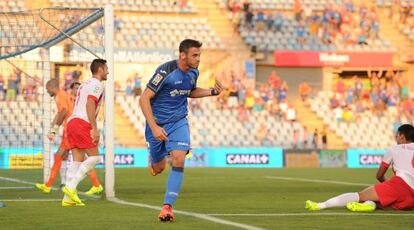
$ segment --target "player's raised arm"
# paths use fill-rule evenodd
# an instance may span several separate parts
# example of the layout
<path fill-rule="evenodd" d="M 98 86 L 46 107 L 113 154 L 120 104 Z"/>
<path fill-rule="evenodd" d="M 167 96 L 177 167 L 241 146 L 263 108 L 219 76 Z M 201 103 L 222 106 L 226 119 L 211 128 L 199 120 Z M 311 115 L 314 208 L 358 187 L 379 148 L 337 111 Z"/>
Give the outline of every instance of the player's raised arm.
<path fill-rule="evenodd" d="M 214 88 L 209 89 L 205 89 L 197 87 L 193 90 L 192 90 L 190 94 L 190 98 L 198 98 L 212 96 L 216 96 L 220 94 L 225 88 L 222 83 L 218 80 L 216 78 Z"/>
<path fill-rule="evenodd" d="M 157 125 L 157 124 L 153 115 L 153 113 L 150 101 L 155 96 L 155 92 L 148 88 L 146 88 L 140 98 L 139 101 L 140 106 L 142 111 L 151 130 L 155 138 L 160 141 L 164 141 L 168 139 L 166 131 L 161 127 Z"/>

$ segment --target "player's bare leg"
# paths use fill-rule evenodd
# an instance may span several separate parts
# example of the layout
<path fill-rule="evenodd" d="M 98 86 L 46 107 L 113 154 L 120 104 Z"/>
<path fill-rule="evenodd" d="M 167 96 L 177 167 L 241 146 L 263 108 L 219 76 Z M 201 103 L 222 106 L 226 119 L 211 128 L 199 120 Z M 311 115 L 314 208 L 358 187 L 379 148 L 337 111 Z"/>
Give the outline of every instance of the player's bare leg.
<path fill-rule="evenodd" d="M 173 205 L 175 201 L 179 194 L 182 184 L 184 167 L 185 157 L 188 151 L 174 150 L 170 152 L 172 160 L 171 165 L 172 165 L 170 174 L 167 181 L 167 187 L 164 200 L 164 204 L 162 209 L 159 215 L 159 219 L 162 221 L 174 221 L 174 216 L 172 210 Z"/>
<path fill-rule="evenodd" d="M 61 184 L 65 184 L 66 180 L 66 160 L 69 152 L 70 151 L 59 148 L 57 152 L 55 153 L 54 158 L 54 162 L 52 167 L 50 173 L 48 181 L 44 184 L 40 183 L 38 183 L 34 186 L 45 193 L 49 193 L 51 192 L 51 188 L 54 182 L 56 177 L 59 173 L 60 171 L 61 179 Z"/>
<path fill-rule="evenodd" d="M 154 176 L 155 176 L 163 172 L 165 168 L 167 163 L 167 159 L 165 158 L 159 162 L 155 163 L 152 163 L 151 161 L 151 157 L 149 157 L 149 161 L 148 163 L 151 175 Z"/>

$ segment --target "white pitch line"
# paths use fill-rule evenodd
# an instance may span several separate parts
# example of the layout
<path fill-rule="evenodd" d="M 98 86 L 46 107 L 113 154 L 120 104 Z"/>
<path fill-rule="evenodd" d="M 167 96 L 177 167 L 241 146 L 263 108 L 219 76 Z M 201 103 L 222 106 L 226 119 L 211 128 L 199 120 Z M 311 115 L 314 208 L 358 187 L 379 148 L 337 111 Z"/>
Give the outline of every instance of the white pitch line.
<path fill-rule="evenodd" d="M 299 216 L 414 216 L 414 213 L 360 213 L 353 213 L 331 212 L 325 212 L 327 213 L 319 212 L 314 212 L 312 213 L 243 213 L 224 213 L 222 214 L 218 213 L 212 214 L 208 214 L 206 215 L 213 216 L 230 216 L 239 217 L 237 216 L 244 217 L 285 217 L 294 216 L 292 217 Z"/>
<path fill-rule="evenodd" d="M 1 199 L 0 202 L 51 202 L 62 201 L 62 199 L 32 199 L 28 198 L 30 199 Z M 82 199 L 80 200 L 84 201 L 87 199 Z"/>
<path fill-rule="evenodd" d="M 0 180 L 2 180 L 12 182 L 23 184 L 32 185 L 34 186 L 36 183 L 28 181 L 12 178 L 6 177 L 1 177 L 0 175 Z M 90 197 L 98 199 L 100 198 L 100 196 L 94 195 L 90 195 L 86 194 L 83 192 L 78 192 L 78 194 L 80 194 Z M 50 189 L 54 190 L 58 190 L 58 188 L 53 187 Z"/>
<path fill-rule="evenodd" d="M 374 184 L 360 183 L 346 182 L 342 181 L 328 180 L 310 179 L 302 178 L 286 177 L 278 176 L 266 176 L 264 177 L 268 179 L 283 180 L 297 181 L 306 182 L 324 183 L 331 184 L 345 185 L 354 186 L 370 186 Z"/>
<path fill-rule="evenodd" d="M 0 187 L 0 190 L 20 190 L 29 189 L 33 189 L 33 187 L 29 187 L 25 186 L 27 187 Z"/>
<path fill-rule="evenodd" d="M 180 214 L 190 216 L 197 218 L 206 220 L 211 222 L 238 227 L 243 229 L 252 230 L 262 230 L 262 228 L 230 221 L 225 220 L 215 217 L 204 214 L 175 210 L 174 211 L 174 212 Z M 145 204 L 129 202 L 121 200 L 117 198 L 108 198 L 109 201 L 119 204 L 134 206 L 138 207 L 151 209 L 156 210 L 160 210 L 160 207 Z M 35 185 L 35 183 L 28 181 L 5 177 L 0 177 L 0 180 L 3 180 L 18 183 L 24 184 Z M 88 196 L 92 197 L 99 198 L 99 196 L 89 195 Z M 83 192 L 79 192 L 80 194 L 84 194 Z M 57 189 L 55 188 L 51 188 L 55 190 Z"/>
<path fill-rule="evenodd" d="M 176 210 L 174 210 L 174 213 L 180 214 L 197 218 L 216 223 L 220 224 L 233 226 L 236 227 L 243 229 L 252 230 L 262 230 L 262 228 L 257 227 L 226 220 L 215 217 L 210 215 L 191 212 Z M 117 198 L 108 198 L 109 201 L 119 204 L 134 206 L 142 208 L 144 208 L 156 210 L 160 210 L 160 207 L 140 203 L 124 201 Z"/>

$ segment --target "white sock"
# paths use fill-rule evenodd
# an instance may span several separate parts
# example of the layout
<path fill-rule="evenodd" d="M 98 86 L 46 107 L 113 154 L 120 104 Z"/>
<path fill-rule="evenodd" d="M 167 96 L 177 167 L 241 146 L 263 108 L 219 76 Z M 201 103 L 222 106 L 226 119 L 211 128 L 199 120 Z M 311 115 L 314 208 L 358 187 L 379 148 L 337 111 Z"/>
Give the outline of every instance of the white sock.
<path fill-rule="evenodd" d="M 72 189 L 76 189 L 77 185 L 85 178 L 88 172 L 92 169 L 99 163 L 101 158 L 98 156 L 92 156 L 90 157 L 89 157 L 84 161 L 80 164 L 79 168 L 76 173 L 73 179 L 69 182 L 68 183 L 68 188 Z"/>
<path fill-rule="evenodd" d="M 66 182 L 69 183 L 74 177 L 80 166 L 82 162 L 73 161 L 71 165 L 68 168 L 66 172 Z M 66 195 L 64 195 L 64 199 L 66 200 L 70 200 L 70 198 Z"/>
<path fill-rule="evenodd" d="M 322 209 L 323 209 L 335 207 L 344 207 L 350 202 L 357 202 L 359 201 L 359 197 L 358 193 L 345 193 L 338 196 L 332 198 L 324 202 L 318 204 L 321 210 Z"/>
<path fill-rule="evenodd" d="M 67 168 L 67 161 L 65 160 L 63 161 L 62 159 L 62 164 L 60 169 L 61 183 L 62 184 L 66 184 L 66 180 Z"/>
<path fill-rule="evenodd" d="M 376 207 L 376 203 L 372 201 L 368 200 L 369 201 L 366 201 L 362 204 L 374 205 L 372 206 Z"/>

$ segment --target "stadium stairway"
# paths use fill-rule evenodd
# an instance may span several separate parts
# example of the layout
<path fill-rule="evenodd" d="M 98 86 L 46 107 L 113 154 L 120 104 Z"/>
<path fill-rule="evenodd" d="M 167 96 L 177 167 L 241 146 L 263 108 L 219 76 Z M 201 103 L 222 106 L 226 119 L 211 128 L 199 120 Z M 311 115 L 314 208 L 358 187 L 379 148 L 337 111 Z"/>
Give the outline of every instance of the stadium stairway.
<path fill-rule="evenodd" d="M 115 105 L 115 138 L 120 146 L 125 147 L 146 148 L 146 144 L 144 136 L 137 132 L 133 125 L 126 115 L 125 112 L 117 102 Z"/>
<path fill-rule="evenodd" d="M 346 149 L 347 147 L 343 140 L 325 124 L 323 120 L 316 115 L 311 109 L 309 103 L 305 102 L 304 103 L 301 99 L 297 99 L 295 103 L 295 107 L 297 114 L 297 120 L 301 123 L 303 127 L 307 127 L 308 132 L 314 132 L 315 129 L 318 129 L 319 134 L 319 138 L 321 137 L 320 133 L 325 125 L 327 128 L 327 136 L 328 142 L 327 149 Z"/>
<path fill-rule="evenodd" d="M 205 76 L 210 76 L 211 73 L 218 73 L 224 70 L 235 70 L 242 69 L 244 64 L 243 60 L 251 58 L 250 50 L 234 27 L 229 17 L 228 18 L 229 13 L 225 9 L 221 9 L 217 3 L 213 0 L 192 0 L 193 4 L 197 10 L 199 15 L 207 18 L 209 24 L 214 31 L 219 35 L 225 46 L 225 55 L 214 54 L 210 57 L 205 54 L 203 55 L 203 59 L 208 58 L 215 60 L 216 62 L 210 61 L 211 65 L 204 69 Z M 208 77 L 203 78 L 208 80 Z"/>
<path fill-rule="evenodd" d="M 413 92 L 414 88 L 414 65 L 406 62 L 409 58 L 414 59 L 414 41 L 409 40 L 409 38 L 402 34 L 396 25 L 392 21 L 388 14 L 387 10 L 381 9 L 383 10 L 379 10 L 379 14 L 381 25 L 380 36 L 391 42 L 393 47 L 395 47 L 396 50 L 393 61 L 394 66 L 401 69 L 406 70 L 406 76 L 409 76 L 409 84 Z"/>
<path fill-rule="evenodd" d="M 25 3 L 26 8 L 29 9 L 38 9 L 46 7 L 50 7 L 51 5 L 50 1 L 48 0 L 35 0 L 37 1 L 30 0 L 26 0 Z"/>

